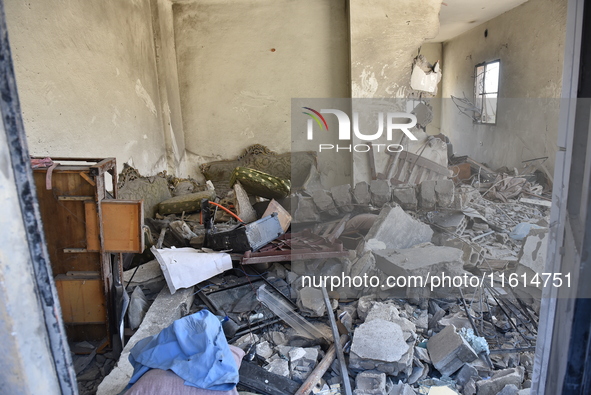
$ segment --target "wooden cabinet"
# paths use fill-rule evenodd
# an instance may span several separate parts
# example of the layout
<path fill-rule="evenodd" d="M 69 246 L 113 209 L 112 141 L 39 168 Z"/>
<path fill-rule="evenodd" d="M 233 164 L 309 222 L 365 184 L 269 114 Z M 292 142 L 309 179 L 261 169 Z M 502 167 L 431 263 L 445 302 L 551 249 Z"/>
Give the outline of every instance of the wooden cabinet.
<path fill-rule="evenodd" d="M 43 224 L 54 277 L 60 300 L 61 309 L 69 340 L 75 342 L 84 340 L 101 341 L 106 345 L 110 344 L 111 338 L 117 331 L 114 294 L 115 279 L 122 278 L 121 252 L 143 252 L 143 231 L 142 201 L 125 201 L 117 200 L 116 162 L 114 158 L 100 159 L 76 158 L 53 158 L 54 163 L 59 163 L 56 167 L 33 169 Z M 106 192 L 109 174 L 111 178 L 112 193 Z"/>

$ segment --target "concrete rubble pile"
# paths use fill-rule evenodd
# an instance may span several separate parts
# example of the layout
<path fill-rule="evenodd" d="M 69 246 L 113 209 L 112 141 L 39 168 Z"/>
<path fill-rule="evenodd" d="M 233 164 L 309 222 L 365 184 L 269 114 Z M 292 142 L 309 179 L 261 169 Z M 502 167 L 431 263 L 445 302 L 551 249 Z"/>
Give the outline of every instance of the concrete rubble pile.
<path fill-rule="evenodd" d="M 328 353 L 333 340 L 328 314 L 335 314 L 340 334 L 350 336 L 344 348 L 349 382 L 356 395 L 417 394 L 461 394 L 466 395 L 527 394 L 531 385 L 540 293 L 540 287 L 509 285 L 506 280 L 513 274 L 530 278 L 543 271 L 548 233 L 549 207 L 512 200 L 500 203 L 486 199 L 477 188 L 447 180 L 426 180 L 419 184 L 391 186 L 382 180 L 325 188 L 317 182 L 307 184 L 291 197 L 292 224 L 302 228 L 311 223 L 326 223 L 348 218 L 340 239 L 348 250 L 348 256 L 282 261 L 253 265 L 242 265 L 239 269 L 216 276 L 195 286 L 199 297 L 189 300 L 183 295 L 185 305 L 179 314 L 184 315 L 203 309 L 217 310 L 229 342 L 245 351 L 243 363 L 259 365 L 272 376 L 304 386 Z M 154 240 L 165 226 L 164 246 L 203 246 L 205 230 L 195 214 L 158 216 L 148 223 Z M 149 304 L 167 288 L 160 268 L 152 259 L 124 273 L 124 280 L 128 291 L 141 290 Z M 265 283 L 289 308 L 289 315 L 297 317 L 326 335 L 314 338 L 304 335 L 302 329 L 255 298 L 256 289 Z M 317 379 L 313 391 L 320 394 L 344 394 L 339 358 L 333 356 L 330 366 Z M 377 284 L 327 283 L 331 306 L 327 309 L 321 288 L 315 283 L 305 282 L 305 277 L 320 276 L 374 278 Z M 387 284 L 391 277 L 423 279 L 421 284 Z M 436 278 L 442 274 L 464 279 L 461 287 Z M 125 362 L 120 360 L 113 372 L 125 377 Z M 124 379 L 108 376 L 101 387 L 118 388 L 107 383 Z M 95 381 L 93 365 L 82 372 Z M 257 393 L 257 389 L 238 385 L 239 389 Z M 217 226 L 223 230 L 226 218 L 220 217 Z M 145 318 L 135 333 L 140 333 L 147 324 Z M 469 282 L 473 279 L 489 279 L 487 283 Z M 238 294 L 238 289 L 246 289 L 250 295 Z M 151 306 L 144 315 L 150 317 Z"/>

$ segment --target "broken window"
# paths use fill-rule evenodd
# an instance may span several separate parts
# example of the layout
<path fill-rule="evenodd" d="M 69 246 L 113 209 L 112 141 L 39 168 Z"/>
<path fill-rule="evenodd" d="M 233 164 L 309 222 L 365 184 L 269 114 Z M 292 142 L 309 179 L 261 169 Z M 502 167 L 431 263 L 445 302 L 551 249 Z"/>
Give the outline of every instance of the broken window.
<path fill-rule="evenodd" d="M 499 80 L 500 64 L 500 60 L 495 61 L 488 62 L 476 65 L 475 80 L 475 118 L 476 122 L 486 124 L 496 124 L 497 102 Z"/>

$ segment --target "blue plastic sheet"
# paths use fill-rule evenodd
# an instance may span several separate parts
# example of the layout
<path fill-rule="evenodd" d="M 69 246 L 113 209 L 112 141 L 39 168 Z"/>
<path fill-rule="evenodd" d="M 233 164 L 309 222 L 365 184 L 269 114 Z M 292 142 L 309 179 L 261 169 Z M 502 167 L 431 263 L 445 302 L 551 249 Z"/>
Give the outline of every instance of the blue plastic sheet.
<path fill-rule="evenodd" d="M 185 380 L 186 385 L 212 390 L 228 391 L 234 388 L 239 380 L 238 368 L 230 350 L 219 319 L 207 310 L 204 310 L 178 320 L 157 335 L 140 340 L 131 350 L 129 360 L 134 368 L 134 372 L 129 384 L 133 384 L 145 373 L 152 368 L 172 371 Z"/>

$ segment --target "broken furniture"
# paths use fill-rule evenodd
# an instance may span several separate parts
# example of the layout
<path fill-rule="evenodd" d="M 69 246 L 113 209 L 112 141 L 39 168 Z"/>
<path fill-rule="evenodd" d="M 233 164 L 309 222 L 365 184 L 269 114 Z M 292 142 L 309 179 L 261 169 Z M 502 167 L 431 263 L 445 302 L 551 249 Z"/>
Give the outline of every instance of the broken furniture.
<path fill-rule="evenodd" d="M 116 312 L 115 297 L 118 280 L 122 278 L 121 252 L 143 252 L 143 212 L 142 201 L 127 201 L 117 200 L 116 162 L 114 158 L 99 159 L 83 158 L 54 158 L 50 168 L 34 168 L 34 178 L 53 272 L 67 334 L 70 341 L 104 341 L 101 346 L 113 345 L 111 337 L 118 333 L 117 322 L 120 318 Z M 112 176 L 113 197 L 107 192 L 106 173 Z M 120 253 L 114 260 L 113 253 Z"/>
<path fill-rule="evenodd" d="M 243 256 L 241 262 L 243 264 L 252 264 L 274 262 L 282 262 L 296 260 L 326 258 L 335 258 L 348 256 L 348 251 L 344 249 L 342 244 L 338 241 L 331 242 L 307 230 L 301 232 L 285 234 L 277 238 L 256 252 L 246 251 Z"/>

